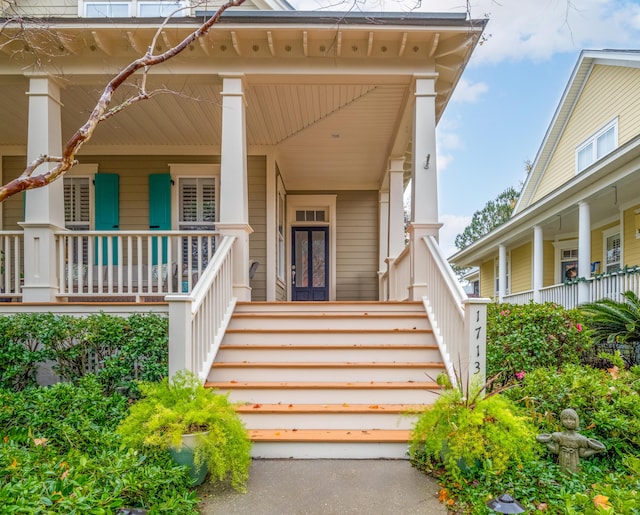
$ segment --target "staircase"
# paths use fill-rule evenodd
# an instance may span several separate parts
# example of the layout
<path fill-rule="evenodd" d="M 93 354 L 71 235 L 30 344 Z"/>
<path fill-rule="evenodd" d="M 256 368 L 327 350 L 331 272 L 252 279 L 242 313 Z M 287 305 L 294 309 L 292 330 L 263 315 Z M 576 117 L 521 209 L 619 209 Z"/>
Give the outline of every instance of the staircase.
<path fill-rule="evenodd" d="M 444 368 L 423 307 L 421 303 L 386 303 L 368 302 L 348 303 L 241 303 L 237 306 L 208 378 L 207 386 L 230 393 L 230 400 L 241 403 L 237 409 L 252 438 L 254 458 L 405 458 L 410 429 L 415 418 L 406 414 L 419 412 L 435 400 L 439 388 L 434 380 Z"/>

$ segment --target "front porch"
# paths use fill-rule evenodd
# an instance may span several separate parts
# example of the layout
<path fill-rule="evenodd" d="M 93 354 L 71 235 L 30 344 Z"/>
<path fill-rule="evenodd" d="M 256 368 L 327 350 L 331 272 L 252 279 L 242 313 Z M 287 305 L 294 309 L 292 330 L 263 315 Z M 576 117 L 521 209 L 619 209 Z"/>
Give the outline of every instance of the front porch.
<path fill-rule="evenodd" d="M 636 295 L 640 295 L 640 266 L 634 267 L 626 267 L 618 271 L 607 274 L 600 274 L 587 278 L 541 288 L 538 292 L 537 298 L 540 303 L 550 302 L 561 305 L 568 309 L 573 309 L 584 303 L 589 303 L 604 299 L 608 299 L 621 302 L 623 292 L 633 291 Z M 512 304 L 521 305 L 533 302 L 535 297 L 533 289 L 522 292 L 503 295 L 503 302 Z M 584 300 L 579 301 L 581 293 Z"/>

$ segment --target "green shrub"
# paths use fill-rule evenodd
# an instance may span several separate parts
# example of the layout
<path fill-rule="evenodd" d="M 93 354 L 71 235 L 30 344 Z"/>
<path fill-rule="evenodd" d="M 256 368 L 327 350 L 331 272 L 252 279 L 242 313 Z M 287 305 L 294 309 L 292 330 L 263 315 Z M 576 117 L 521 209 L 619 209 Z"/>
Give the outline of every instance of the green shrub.
<path fill-rule="evenodd" d="M 627 455 L 640 455 L 640 366 L 629 370 L 616 370 L 608 371 L 569 364 L 558 370 L 554 368 L 541 369 L 528 373 L 517 387 L 508 390 L 503 394 L 527 408 L 543 433 L 561 430 L 558 418 L 561 411 L 566 408 L 574 408 L 580 416 L 581 434 L 601 441 L 608 449 L 607 455 L 598 455 L 598 459 L 610 460 L 616 463 Z"/>
<path fill-rule="evenodd" d="M 88 374 L 96 374 L 107 392 L 117 391 L 134 398 L 139 396 L 135 380 L 157 381 L 168 374 L 168 320 L 166 316 L 153 314 L 134 314 L 127 318 L 99 313 L 83 317 L 46 314 L 24 314 L 0 317 L 0 341 L 5 342 L 0 348 L 0 388 L 19 390 L 36 384 L 36 375 L 38 367 L 47 360 L 53 360 L 53 370 L 65 381 L 74 381 Z"/>
<path fill-rule="evenodd" d="M 500 373 L 500 382 L 504 385 L 525 373 L 543 367 L 557 367 L 562 364 L 579 362 L 581 353 L 589 347 L 590 341 L 587 333 L 583 329 L 580 312 L 576 310 L 566 310 L 562 307 L 553 303 L 537 304 L 531 303 L 523 306 L 507 304 L 489 304 L 487 311 L 487 376 L 492 377 Z"/>
<path fill-rule="evenodd" d="M 37 384 L 36 377 L 39 364 L 47 360 L 47 353 L 42 342 L 47 337 L 47 322 L 53 315 L 16 314 L 16 315 L 0 317 L 0 365 L 0 388 L 6 388 L 14 390 L 20 390 Z"/>
<path fill-rule="evenodd" d="M 6 513 L 70 514 L 75 513 L 114 513 L 121 507 L 136 507 L 149 509 L 149 513 L 197 514 L 195 494 L 189 491 L 190 480 L 184 468 L 176 466 L 167 454 L 149 450 L 143 453 L 123 448 L 114 428 L 126 414 L 128 401 L 120 395 L 104 396 L 96 376 L 86 376 L 76 384 L 61 383 L 45 388 L 32 388 L 19 392 L 0 391 L 0 479 L 0 512 Z"/>
<path fill-rule="evenodd" d="M 409 452 L 412 461 L 420 467 L 428 470 L 443 466 L 448 474 L 456 481 L 485 474 L 500 474 L 512 467 L 520 466 L 534 457 L 535 434 L 533 428 L 525 417 L 517 415 L 517 408 L 507 399 L 497 394 L 483 396 L 480 387 L 472 386 L 469 396 L 465 397 L 459 389 L 455 388 L 445 390 L 436 401 L 432 408 L 425 410 L 419 417 L 412 430 Z"/>
<path fill-rule="evenodd" d="M 250 454 L 251 444 L 244 426 L 233 406 L 228 400 L 228 394 L 224 395 L 207 388 L 192 374 L 181 372 L 170 378 L 157 383 L 141 383 L 140 387 L 143 397 L 131 406 L 129 415 L 120 425 L 117 430 L 126 445 L 141 449 L 148 447 L 163 449 L 181 448 L 183 434 L 208 432 L 198 440 L 194 455 L 196 468 L 205 464 L 210 472 L 212 482 L 230 479 L 233 487 L 244 491 L 251 459 Z"/>

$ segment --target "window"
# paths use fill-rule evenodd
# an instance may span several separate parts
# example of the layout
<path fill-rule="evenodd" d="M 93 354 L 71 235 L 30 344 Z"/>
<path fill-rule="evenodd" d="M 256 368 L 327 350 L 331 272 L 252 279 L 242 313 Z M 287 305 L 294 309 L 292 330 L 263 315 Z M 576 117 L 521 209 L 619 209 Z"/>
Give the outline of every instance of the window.
<path fill-rule="evenodd" d="M 615 149 L 617 145 L 618 136 L 617 131 L 617 119 L 607 125 L 580 145 L 576 150 L 576 171 L 580 172 Z"/>
<path fill-rule="evenodd" d="M 138 2 L 138 17 L 165 17 L 170 16 L 178 17 L 186 15 L 186 9 L 180 9 L 184 5 L 179 2 Z"/>
<path fill-rule="evenodd" d="M 494 294 L 497 299 L 499 292 L 499 258 L 496 258 L 494 264 L 495 289 Z M 506 272 L 506 283 L 505 294 L 510 294 L 510 257 L 507 253 Z"/>
<path fill-rule="evenodd" d="M 185 2 L 175 1 L 144 1 L 132 0 L 123 2 L 84 2 L 84 16 L 93 18 L 108 17 L 121 18 L 133 16 L 146 17 L 166 17 L 170 15 L 177 17 L 187 16 L 189 9 L 179 9 L 186 6 Z"/>
<path fill-rule="evenodd" d="M 216 177 L 207 177 L 178 177 L 178 184 L 179 195 L 178 204 L 178 231 L 215 231 L 216 211 Z M 203 241 L 196 238 L 184 238 L 182 243 L 183 263 L 189 263 L 189 255 L 191 255 L 191 263 L 197 263 L 201 258 L 203 268 L 207 264 L 209 258 L 215 250 L 215 237 L 207 238 Z M 191 244 L 191 251 L 188 250 Z"/>
<path fill-rule="evenodd" d="M 91 18 L 111 17 L 116 18 L 124 18 L 130 16 L 130 2 L 88 2 L 84 4 L 85 10 L 85 16 Z"/>
<path fill-rule="evenodd" d="M 560 261 L 560 275 L 563 281 L 571 281 L 577 278 L 578 262 L 578 252 L 577 248 L 565 248 L 561 250 Z"/>
<path fill-rule="evenodd" d="M 64 197 L 65 219 L 65 228 L 72 230 L 90 230 L 90 179 L 87 177 L 64 177 Z"/>
<path fill-rule="evenodd" d="M 285 196 L 280 181 L 278 181 L 277 202 L 277 267 L 278 279 L 284 282 L 285 278 Z"/>
<path fill-rule="evenodd" d="M 605 264 L 604 269 L 605 273 L 610 273 L 615 272 L 621 269 L 621 238 L 619 228 L 615 227 L 603 233 L 604 242 L 603 246 L 605 250 L 604 261 Z"/>

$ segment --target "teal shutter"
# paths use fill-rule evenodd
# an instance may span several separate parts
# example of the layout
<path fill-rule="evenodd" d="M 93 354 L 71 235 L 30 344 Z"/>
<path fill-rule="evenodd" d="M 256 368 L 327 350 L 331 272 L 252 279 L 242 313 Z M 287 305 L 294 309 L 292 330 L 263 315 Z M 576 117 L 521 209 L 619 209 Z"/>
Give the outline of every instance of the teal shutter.
<path fill-rule="evenodd" d="M 119 230 L 119 175 L 115 174 L 102 173 L 98 173 L 94 176 L 95 192 L 95 230 L 101 230 L 108 231 Z M 108 251 L 107 238 L 103 238 L 102 244 L 103 248 L 102 264 L 107 265 Z M 117 256 L 118 252 L 117 243 L 117 239 L 113 238 L 113 264 L 117 264 Z M 96 241 L 96 265 L 98 262 L 97 251 L 98 247 Z"/>
<path fill-rule="evenodd" d="M 153 174 L 149 176 L 149 229 L 162 231 L 167 230 L 171 230 L 171 178 L 170 174 Z M 158 247 L 157 238 L 152 238 L 152 264 L 158 264 Z M 167 250 L 168 240 L 165 236 L 162 240 L 162 249 L 161 264 L 167 263 Z"/>

